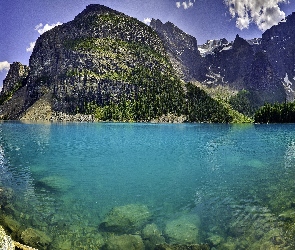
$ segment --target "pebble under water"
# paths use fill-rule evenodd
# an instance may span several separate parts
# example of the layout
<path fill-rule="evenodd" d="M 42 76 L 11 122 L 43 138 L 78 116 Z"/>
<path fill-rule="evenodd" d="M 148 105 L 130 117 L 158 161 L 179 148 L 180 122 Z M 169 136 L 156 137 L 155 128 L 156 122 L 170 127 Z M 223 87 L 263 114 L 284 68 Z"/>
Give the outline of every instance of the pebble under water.
<path fill-rule="evenodd" d="M 211 249 L 294 249 L 295 223 L 295 124 L 272 125 L 184 124 L 106 123 L 39 123 L 1 122 L 0 127 L 0 223 L 15 240 L 39 249 L 153 249 L 160 244 L 205 244 Z"/>

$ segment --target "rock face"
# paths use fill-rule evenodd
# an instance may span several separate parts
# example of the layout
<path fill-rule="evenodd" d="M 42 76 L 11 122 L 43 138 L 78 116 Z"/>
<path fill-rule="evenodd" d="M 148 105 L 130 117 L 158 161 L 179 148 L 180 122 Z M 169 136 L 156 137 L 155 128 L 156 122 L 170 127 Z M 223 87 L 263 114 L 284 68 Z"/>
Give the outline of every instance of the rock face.
<path fill-rule="evenodd" d="M 199 51 L 196 38 L 190 35 L 185 33 L 172 23 L 168 22 L 164 24 L 158 19 L 152 19 L 150 26 L 157 32 L 164 43 L 165 48 L 174 67 L 180 77 L 186 81 L 197 79 L 195 78 L 201 79 L 205 77 L 206 70 L 203 64 L 203 60 Z"/>
<path fill-rule="evenodd" d="M 1 92 L 1 96 L 2 95 L 8 94 L 14 92 L 24 85 L 25 83 L 26 78 L 28 75 L 29 71 L 29 67 L 21 64 L 22 63 L 16 62 L 15 62 L 10 65 L 10 68 L 6 77 L 4 81 L 3 82 L 3 87 Z"/>
<path fill-rule="evenodd" d="M 10 119 L 21 118 L 25 111 L 44 95 L 50 96 L 51 112 L 62 112 L 67 114 L 88 113 L 90 104 L 102 107 L 129 101 L 136 102 L 142 105 L 142 99 L 146 99 L 143 95 L 147 90 L 155 92 L 154 86 L 162 86 L 155 89 L 159 96 L 166 91 L 173 94 L 178 91 L 171 91 L 171 87 L 178 85 L 179 90 L 182 91 L 179 83 L 175 83 L 176 76 L 161 40 L 155 31 L 150 27 L 135 19 L 102 5 L 88 5 L 85 10 L 75 17 L 74 20 L 54 28 L 39 37 L 30 58 L 30 71 L 25 80 L 25 85 L 21 94 L 22 101 L 18 100 L 19 106 L 6 100 L 0 113 L 3 118 Z M 5 86 L 5 92 L 18 81 L 17 76 L 24 77 L 26 73 L 18 74 L 11 70 L 11 74 L 16 77 L 8 77 Z M 144 106 L 155 103 L 155 98 L 149 97 Z M 13 112 L 8 110 L 11 105 L 13 110 L 18 110 Z M 16 100 L 16 94 L 12 99 Z"/>
<path fill-rule="evenodd" d="M 262 105 L 266 102 L 284 101 L 286 97 L 284 87 L 273 66 L 270 62 L 266 53 L 257 48 L 258 45 L 254 43 L 251 44 L 247 41 L 237 35 L 232 45 L 222 46 L 217 47 L 212 53 L 207 55 L 204 59 L 208 70 L 207 78 L 203 83 L 210 86 L 226 85 L 238 90 L 246 89 L 246 90 L 250 91 L 254 105 L 258 106 Z"/>
<path fill-rule="evenodd" d="M 53 107 L 55 111 L 61 111 L 73 114 L 77 108 L 83 111 L 85 102 L 93 102 L 103 105 L 109 103 L 111 97 L 116 102 L 123 93 L 131 92 L 138 87 L 130 82 L 133 72 L 139 70 L 141 66 L 167 73 L 167 65 L 155 57 L 165 56 L 165 51 L 159 38 L 150 28 L 135 19 L 101 5 L 90 5 L 72 21 L 63 25 L 58 26 L 42 35 L 37 41 L 30 60 L 31 72 L 28 79 L 28 92 L 27 104 L 29 105 L 49 91 L 54 95 Z"/>
<path fill-rule="evenodd" d="M 294 101 L 295 91 L 294 85 L 295 81 L 294 65 L 295 61 L 295 47 L 294 42 L 295 12 L 278 25 L 271 28 L 264 33 L 261 39 L 257 39 L 245 40 L 237 35 L 234 42 L 229 42 L 225 39 L 215 40 L 208 40 L 205 44 L 197 46 L 196 40 L 179 29 L 170 22 L 164 24 L 158 20 L 152 20 L 151 27 L 155 29 L 163 41 L 167 50 L 174 67 L 181 78 L 185 80 L 196 80 L 210 87 L 214 87 L 219 85 L 228 86 L 237 90 L 247 89 L 251 94 L 251 101 L 254 106 L 258 106 L 262 105 L 266 102 L 273 102 Z"/>
<path fill-rule="evenodd" d="M 0 96 L 0 106 L 0 119 L 17 119 L 24 110 L 24 103 L 26 87 L 25 87 L 28 74 L 29 74 L 29 67 L 22 64 L 18 62 L 13 62 L 10 66 L 8 73 L 3 83 L 3 87 Z"/>
<path fill-rule="evenodd" d="M 262 48 L 265 52 L 269 61 L 269 64 L 274 68 L 275 72 L 279 79 L 283 82 L 286 92 L 288 100 L 294 100 L 295 92 L 295 73 L 294 69 L 295 59 L 295 46 L 294 42 L 295 38 L 295 12 L 294 12 L 284 20 L 277 25 L 273 27 L 266 31 L 262 36 Z"/>

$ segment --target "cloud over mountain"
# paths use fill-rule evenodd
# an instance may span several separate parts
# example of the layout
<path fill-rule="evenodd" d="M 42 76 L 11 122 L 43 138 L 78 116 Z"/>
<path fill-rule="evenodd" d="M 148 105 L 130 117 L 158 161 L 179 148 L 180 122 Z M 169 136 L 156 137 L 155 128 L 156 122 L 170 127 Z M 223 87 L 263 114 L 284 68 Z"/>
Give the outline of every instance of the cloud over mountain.
<path fill-rule="evenodd" d="M 60 22 L 58 22 L 54 24 L 49 25 L 51 24 L 46 24 L 44 25 L 41 23 L 35 26 L 35 30 L 38 31 L 38 32 L 40 35 L 49 30 L 57 26 L 63 24 Z"/>
<path fill-rule="evenodd" d="M 2 61 L 4 62 L 0 62 L 0 72 L 3 71 L 8 71 L 10 67 L 10 63 L 7 61 Z"/>
<path fill-rule="evenodd" d="M 147 18 L 149 17 L 145 18 L 144 18 L 143 22 L 148 25 L 150 24 L 151 20 L 151 18 Z"/>
<path fill-rule="evenodd" d="M 42 25 L 44 24 L 40 23 L 39 24 L 35 26 L 35 30 L 41 35 L 45 32 L 57 26 L 63 24 L 60 22 L 58 22 L 54 24 L 48 24 Z M 36 41 L 32 42 L 30 42 L 30 46 L 26 48 L 27 53 L 28 52 L 32 52 L 34 48 Z"/>
<path fill-rule="evenodd" d="M 234 0 L 224 0 L 224 3 L 228 6 L 231 16 L 236 19 L 236 26 L 241 30 L 249 27 L 250 23 L 255 23 L 260 30 L 264 31 L 272 26 L 276 24 L 285 18 L 285 13 L 280 9 L 279 4 L 284 3 L 288 3 L 288 0 L 238 0 L 240 1 Z"/>

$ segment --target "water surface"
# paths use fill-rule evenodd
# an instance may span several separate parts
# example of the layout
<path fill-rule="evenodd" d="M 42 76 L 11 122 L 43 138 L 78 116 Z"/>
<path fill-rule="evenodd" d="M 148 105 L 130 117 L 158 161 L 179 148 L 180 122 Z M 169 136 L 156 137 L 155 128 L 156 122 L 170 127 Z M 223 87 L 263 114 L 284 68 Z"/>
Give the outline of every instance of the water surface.
<path fill-rule="evenodd" d="M 295 125 L 237 125 L 215 124 L 132 124 L 110 123 L 69 123 L 27 124 L 19 122 L 2 122 L 0 126 L 0 185 L 13 188 L 17 197 L 13 205 L 16 211 L 3 211 L 5 215 L 9 213 L 26 228 L 31 227 L 45 232 L 55 241 L 67 241 L 71 249 L 97 249 L 101 243 L 95 240 L 100 232 L 99 226 L 111 208 L 132 204 L 144 204 L 151 211 L 152 217 L 150 223 L 155 223 L 168 243 L 170 239 L 165 233 L 166 223 L 185 214 L 196 215 L 201 219 L 198 225 L 199 235 L 196 243 L 206 243 L 217 249 L 257 249 L 262 245 L 280 247 L 292 244 L 284 238 L 293 236 L 287 235 L 285 222 L 281 215 L 294 209 L 295 143 Z M 55 242 L 47 249 L 56 249 Z"/>

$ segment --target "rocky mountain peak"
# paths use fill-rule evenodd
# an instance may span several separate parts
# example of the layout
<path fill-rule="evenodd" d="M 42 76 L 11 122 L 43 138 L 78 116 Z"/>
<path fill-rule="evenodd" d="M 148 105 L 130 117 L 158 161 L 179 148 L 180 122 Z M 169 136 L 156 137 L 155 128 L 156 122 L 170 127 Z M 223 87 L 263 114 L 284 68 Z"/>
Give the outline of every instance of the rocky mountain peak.
<path fill-rule="evenodd" d="M 83 18 L 94 15 L 106 14 L 106 13 L 123 14 L 106 6 L 98 4 L 91 4 L 87 6 L 86 7 L 81 13 L 80 13 L 76 16 L 74 20 L 79 20 L 77 19 Z"/>
<path fill-rule="evenodd" d="M 239 49 L 243 47 L 244 48 L 249 48 L 252 46 L 247 42 L 248 41 L 242 38 L 237 34 L 233 43 L 232 48 L 235 49 Z"/>
<path fill-rule="evenodd" d="M 202 64 L 202 58 L 199 51 L 196 38 L 186 33 L 170 22 L 163 23 L 159 20 L 153 19 L 152 20 L 149 26 L 155 30 L 164 43 L 165 48 L 167 52 L 175 70 L 181 78 L 187 81 L 193 80 L 197 76 L 203 76 L 207 73 Z"/>
<path fill-rule="evenodd" d="M 10 68 L 6 77 L 4 81 L 3 82 L 3 87 L 1 93 L 1 95 L 5 95 L 9 93 L 9 92 L 13 92 L 23 85 L 24 78 L 25 79 L 28 75 L 29 71 L 29 67 L 25 65 L 23 65 L 19 62 L 13 62 L 10 66 Z"/>

